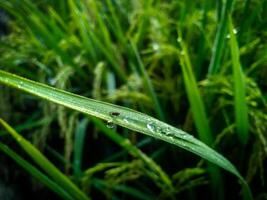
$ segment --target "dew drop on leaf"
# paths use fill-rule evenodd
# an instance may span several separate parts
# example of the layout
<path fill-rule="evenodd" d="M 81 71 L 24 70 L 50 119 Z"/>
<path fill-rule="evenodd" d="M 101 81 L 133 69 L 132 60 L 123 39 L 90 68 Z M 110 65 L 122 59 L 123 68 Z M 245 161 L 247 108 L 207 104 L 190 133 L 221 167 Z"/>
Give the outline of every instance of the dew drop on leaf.
<path fill-rule="evenodd" d="M 156 127 L 153 122 L 149 122 L 147 125 L 147 127 L 151 132 L 155 132 L 156 131 Z"/>
<path fill-rule="evenodd" d="M 130 118 L 128 117 L 124 117 L 123 120 L 124 122 L 129 123 L 130 123 Z"/>
<path fill-rule="evenodd" d="M 106 124 L 107 128 L 113 129 L 114 127 L 115 129 L 115 125 L 112 120 L 108 120 Z"/>

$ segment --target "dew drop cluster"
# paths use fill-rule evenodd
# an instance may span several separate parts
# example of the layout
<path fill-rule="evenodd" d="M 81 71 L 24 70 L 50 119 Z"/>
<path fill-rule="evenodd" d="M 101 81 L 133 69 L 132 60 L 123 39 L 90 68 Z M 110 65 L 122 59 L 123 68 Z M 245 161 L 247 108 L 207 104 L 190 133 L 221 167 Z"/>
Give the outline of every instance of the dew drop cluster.
<path fill-rule="evenodd" d="M 157 123 L 150 121 L 152 122 L 147 123 L 147 129 L 152 133 L 160 134 L 162 136 L 167 136 L 173 139 L 177 138 L 178 139 L 189 139 L 193 137 L 193 136 L 182 131 L 181 130 L 178 134 L 177 131 L 175 128 L 171 128 L 170 126 L 162 126 L 162 124 L 158 125 Z"/>

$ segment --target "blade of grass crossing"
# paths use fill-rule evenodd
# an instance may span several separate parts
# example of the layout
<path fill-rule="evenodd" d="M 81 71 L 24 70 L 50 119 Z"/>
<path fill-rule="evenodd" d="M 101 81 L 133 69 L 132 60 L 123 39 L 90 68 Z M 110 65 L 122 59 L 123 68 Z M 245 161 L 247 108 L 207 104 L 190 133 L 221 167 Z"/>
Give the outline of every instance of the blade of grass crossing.
<path fill-rule="evenodd" d="M 84 145 L 85 137 L 86 133 L 86 129 L 89 121 L 85 118 L 78 124 L 75 132 L 75 136 L 74 151 L 74 159 L 73 164 L 74 174 L 77 180 L 78 180 L 82 173 L 81 165 L 82 163 L 82 156 Z"/>
<path fill-rule="evenodd" d="M 107 49 L 107 48 L 97 36 L 93 31 L 90 31 L 89 33 L 92 39 L 92 40 L 97 47 L 98 49 L 102 51 L 103 55 L 105 55 L 107 59 L 110 63 L 114 70 L 122 81 L 125 82 L 127 81 L 127 77 L 125 72 L 121 67 L 120 63 L 118 61 L 114 56 L 114 55 L 109 52 L 111 52 L 114 50 Z"/>
<path fill-rule="evenodd" d="M 154 0 L 147 0 L 142 2 L 142 14 L 140 15 L 137 23 L 139 24 L 138 27 L 137 31 L 134 36 L 133 39 L 136 45 L 141 46 L 143 46 L 142 40 L 143 42 L 148 33 L 149 32 L 151 15 L 152 5 Z"/>
<path fill-rule="evenodd" d="M 18 164 L 23 168 L 30 174 L 34 177 L 38 179 L 39 181 L 45 185 L 50 189 L 56 193 L 61 197 L 64 199 L 69 200 L 73 200 L 73 198 L 62 188 L 57 184 L 36 168 L 21 157 L 17 154 L 11 149 L 7 146 L 1 143 L 0 144 L 0 150 L 2 151 L 10 157 Z"/>
<path fill-rule="evenodd" d="M 210 146 L 212 146 L 213 142 L 213 138 L 211 132 L 208 119 L 205 110 L 204 104 L 201 98 L 199 90 L 194 75 L 189 57 L 187 48 L 183 41 L 182 37 L 180 32 L 178 40 L 181 46 L 181 55 L 179 56 L 182 69 L 183 76 L 187 94 L 190 104 L 191 109 L 196 127 L 198 131 L 199 138 L 204 142 Z M 220 195 L 213 193 L 214 197 L 217 196 L 223 199 L 222 180 L 219 169 L 213 166 L 209 165 L 209 170 L 211 177 L 212 181 L 213 191 L 219 192 Z"/>
<path fill-rule="evenodd" d="M 223 49 L 225 45 L 225 42 L 227 30 L 227 17 L 229 13 L 231 13 L 232 8 L 234 3 L 234 0 L 227 0 L 225 1 L 227 2 L 223 1 L 224 2 L 222 14 L 221 14 L 219 26 L 217 31 L 214 43 L 212 50 L 212 56 L 210 64 L 209 63 L 208 75 L 213 75 L 217 73 L 219 69 L 221 57 L 222 57 Z"/>
<path fill-rule="evenodd" d="M 107 6 L 111 13 L 112 21 L 111 25 L 114 24 L 114 33 L 117 37 L 118 39 L 124 46 L 125 47 L 127 46 L 126 37 L 125 37 L 121 26 L 118 18 L 116 12 L 115 8 L 112 1 L 110 0 L 106 0 Z"/>
<path fill-rule="evenodd" d="M 114 185 L 113 189 L 117 191 L 122 192 L 131 196 L 135 199 L 146 200 L 150 200 L 156 198 L 147 194 L 142 191 L 135 189 L 135 188 L 124 185 Z M 93 179 L 94 183 L 93 183 L 97 188 L 97 186 L 103 190 L 103 189 L 107 189 L 107 185 L 103 180 L 97 179 Z"/>
<path fill-rule="evenodd" d="M 200 139 L 207 144 L 211 146 L 213 142 L 213 140 L 207 116 L 205 112 L 204 104 L 201 98 L 197 84 L 196 80 L 195 79 L 190 60 L 188 54 L 187 48 L 182 39 L 180 34 L 180 36 L 178 40 L 181 46 L 181 51 L 182 49 L 180 56 L 179 56 L 182 69 L 182 72 L 184 77 L 184 81 L 188 98 L 190 103 L 191 109 L 199 136 Z"/>
<path fill-rule="evenodd" d="M 130 41 L 131 43 L 132 48 L 136 57 L 138 64 L 140 68 L 141 74 L 143 78 L 146 88 L 151 97 L 155 107 L 156 112 L 158 116 L 161 120 L 164 120 L 165 118 L 161 107 L 158 99 L 151 81 L 148 75 L 143 63 L 135 45 L 132 41 Z"/>
<path fill-rule="evenodd" d="M 112 44 L 109 32 L 107 27 L 103 18 L 103 16 L 101 12 L 101 9 L 99 9 L 98 2 L 94 1 L 88 1 L 87 4 L 88 4 L 87 6 L 93 14 L 95 17 L 95 19 L 99 27 L 100 32 L 104 42 L 111 50 Z"/>
<path fill-rule="evenodd" d="M 201 23 L 201 34 L 200 39 L 198 43 L 198 47 L 197 58 L 195 62 L 196 66 L 195 74 L 197 78 L 198 79 L 201 75 L 202 67 L 203 67 L 202 65 L 207 55 L 207 41 L 205 31 L 206 31 L 206 27 L 208 19 L 208 13 L 211 7 L 211 1 L 207 0 L 203 5 L 203 11 Z"/>
<path fill-rule="evenodd" d="M 83 42 L 82 43 L 85 49 L 90 53 L 89 55 L 95 63 L 97 60 L 97 56 L 95 52 L 96 52 L 88 33 L 87 23 L 88 24 L 90 23 L 86 19 L 83 12 L 79 10 L 76 4 L 73 0 L 68 0 L 69 7 L 71 11 L 71 15 L 73 19 L 74 22 L 75 20 L 78 30 L 79 28 L 79 33 L 81 38 Z"/>
<path fill-rule="evenodd" d="M 85 195 L 82 191 L 80 191 L 78 187 L 74 184 L 61 172 L 37 149 L 29 142 L 26 140 L 20 135 L 10 126 L 4 121 L 0 118 L 0 122 L 8 132 L 34 161 L 49 175 L 60 185 L 67 191 L 76 199 L 83 200 L 89 200 L 90 198 Z"/>
<path fill-rule="evenodd" d="M 223 4 L 223 0 L 217 0 L 216 3 L 216 11 L 217 21 L 220 21 L 222 13 L 223 8 L 222 10 Z"/>
<path fill-rule="evenodd" d="M 248 108 L 246 102 L 246 95 L 245 76 L 243 72 L 239 58 L 239 49 L 236 37 L 234 28 L 232 22 L 231 16 L 227 16 L 229 21 L 228 26 L 230 33 L 230 43 L 232 62 L 233 75 L 234 87 L 234 98 L 235 120 L 236 126 L 238 137 L 239 135 L 240 142 L 244 145 L 247 143 L 249 135 L 248 133 L 249 131 L 248 110 Z"/>

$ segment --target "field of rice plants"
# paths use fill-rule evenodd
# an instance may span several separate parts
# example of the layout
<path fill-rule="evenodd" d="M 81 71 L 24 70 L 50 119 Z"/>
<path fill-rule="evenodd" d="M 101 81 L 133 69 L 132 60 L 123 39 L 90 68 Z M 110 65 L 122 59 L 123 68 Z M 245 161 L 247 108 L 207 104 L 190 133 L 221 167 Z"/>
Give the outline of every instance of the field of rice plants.
<path fill-rule="evenodd" d="M 208 199 L 221 200 L 226 199 L 267 200 L 267 11 L 267 0 L 215 0 L 65 0 L 0 0 L 0 200 L 52 199 L 83 200 L 97 199 L 118 200 L 167 200 L 186 199 L 191 200 Z"/>

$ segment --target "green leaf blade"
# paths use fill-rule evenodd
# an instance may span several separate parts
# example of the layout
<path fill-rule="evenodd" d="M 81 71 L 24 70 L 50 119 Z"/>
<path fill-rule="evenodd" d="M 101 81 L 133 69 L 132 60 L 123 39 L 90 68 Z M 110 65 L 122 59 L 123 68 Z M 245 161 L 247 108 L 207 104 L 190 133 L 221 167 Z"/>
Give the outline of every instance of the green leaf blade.
<path fill-rule="evenodd" d="M 246 91 L 245 80 L 245 76 L 243 72 L 239 58 L 239 49 L 237 41 L 235 34 L 235 32 L 231 18 L 230 16 L 229 18 L 229 22 L 230 40 L 231 53 L 232 61 L 233 79 L 234 81 L 234 101 L 235 117 L 236 127 L 239 138 L 243 145 L 247 143 L 249 135 L 249 126 L 248 113 L 248 109 L 246 101 Z"/>
<path fill-rule="evenodd" d="M 64 199 L 69 200 L 73 200 L 73 198 L 62 188 L 56 183 L 50 179 L 44 174 L 17 154 L 7 146 L 1 143 L 0 144 L 0 150 L 7 154 L 10 157 L 18 164 L 22 167 L 30 174 L 41 182 L 60 196 Z"/>
<path fill-rule="evenodd" d="M 147 115 L 124 107 L 99 101 L 98 101 L 80 96 L 39 83 L 14 75 L 4 71 L 0 70 L 0 82 L 40 97 L 67 107 L 105 120 L 109 120 L 113 123 L 124 127 L 150 136 L 162 140 L 180 147 L 194 153 L 211 162 L 223 168 L 237 176 L 243 184 L 247 184 L 234 166 L 224 157 L 206 145 L 189 134 L 183 131 Z M 111 113 L 117 112 L 116 116 Z"/>
<path fill-rule="evenodd" d="M 17 142 L 38 165 L 51 177 L 62 187 L 67 191 L 74 197 L 77 199 L 84 200 L 88 200 L 91 198 L 89 198 L 81 191 L 80 191 L 78 187 L 74 184 L 61 172 L 37 149 L 29 142 L 20 135 L 10 126 L 3 120 L 0 117 L 0 123 Z"/>

